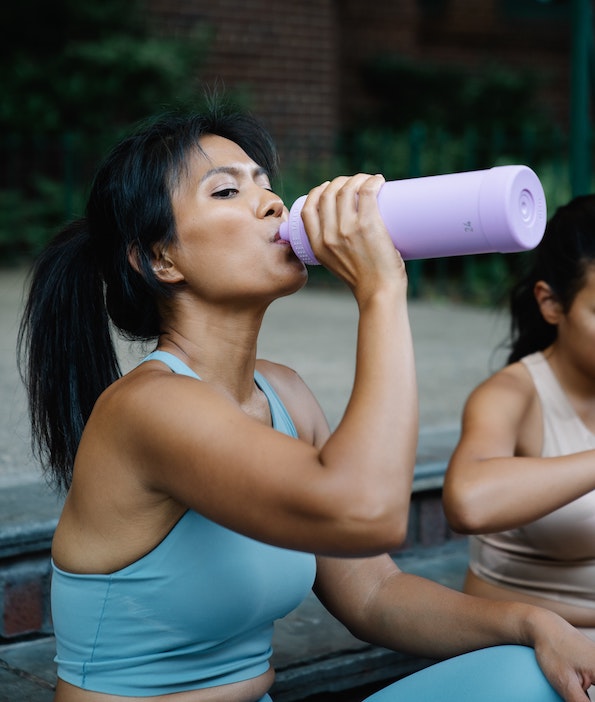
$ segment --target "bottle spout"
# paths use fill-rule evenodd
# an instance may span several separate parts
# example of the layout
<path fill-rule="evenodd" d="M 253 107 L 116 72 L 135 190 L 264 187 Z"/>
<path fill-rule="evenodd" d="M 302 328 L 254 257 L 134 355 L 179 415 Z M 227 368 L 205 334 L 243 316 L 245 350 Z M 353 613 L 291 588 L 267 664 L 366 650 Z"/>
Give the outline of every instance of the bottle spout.
<path fill-rule="evenodd" d="M 320 265 L 312 251 L 301 217 L 301 210 L 307 196 L 303 195 L 294 202 L 289 212 L 289 217 L 287 221 L 282 223 L 280 227 L 279 234 L 281 238 L 289 242 L 295 254 L 307 265 Z"/>
<path fill-rule="evenodd" d="M 286 221 L 280 224 L 279 234 L 280 238 L 286 241 L 290 241 L 289 227 L 289 223 Z"/>

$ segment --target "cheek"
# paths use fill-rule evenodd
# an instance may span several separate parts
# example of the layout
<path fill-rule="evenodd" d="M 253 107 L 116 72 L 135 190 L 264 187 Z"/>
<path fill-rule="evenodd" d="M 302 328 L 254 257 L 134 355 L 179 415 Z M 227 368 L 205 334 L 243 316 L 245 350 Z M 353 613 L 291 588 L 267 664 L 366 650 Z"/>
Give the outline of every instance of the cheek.
<path fill-rule="evenodd" d="M 229 251 L 233 248 L 231 239 L 221 227 L 221 223 L 210 222 L 208 218 L 204 217 L 199 221 L 195 219 L 186 220 L 178 227 L 177 234 L 179 254 L 185 259 L 186 266 L 194 266 L 208 269 L 213 267 L 218 268 L 224 264 Z"/>
<path fill-rule="evenodd" d="M 584 337 L 594 339 L 595 337 L 595 314 L 588 310 L 585 310 L 575 322 L 577 336 L 581 332 Z"/>
<path fill-rule="evenodd" d="M 561 328 L 559 331 L 567 335 L 569 342 L 575 349 L 576 353 L 580 355 L 584 360 L 591 359 L 595 363 L 595 316 L 586 313 L 579 318 L 573 320 L 574 323 L 568 325 L 562 332 Z"/>

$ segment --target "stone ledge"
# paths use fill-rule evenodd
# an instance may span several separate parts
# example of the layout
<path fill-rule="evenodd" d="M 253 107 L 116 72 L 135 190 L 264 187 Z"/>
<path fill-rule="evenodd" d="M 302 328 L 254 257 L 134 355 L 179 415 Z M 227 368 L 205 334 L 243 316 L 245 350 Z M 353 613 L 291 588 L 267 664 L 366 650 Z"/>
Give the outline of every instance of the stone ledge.
<path fill-rule="evenodd" d="M 49 550 L 63 501 L 57 497 L 44 482 L 39 481 L 10 486 L 0 487 L 0 560 L 18 555 Z"/>

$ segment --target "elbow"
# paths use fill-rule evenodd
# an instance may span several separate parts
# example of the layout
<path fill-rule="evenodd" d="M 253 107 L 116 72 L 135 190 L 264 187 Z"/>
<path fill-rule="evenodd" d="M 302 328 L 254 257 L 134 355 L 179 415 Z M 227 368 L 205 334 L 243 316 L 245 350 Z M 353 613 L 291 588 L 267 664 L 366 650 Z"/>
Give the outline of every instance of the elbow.
<path fill-rule="evenodd" d="M 393 553 L 399 550 L 403 545 L 407 536 L 407 527 L 403 528 L 402 519 L 391 519 L 376 520 L 372 522 L 368 520 L 364 522 L 361 520 L 356 523 L 351 522 L 347 530 L 348 536 L 345 542 L 348 546 L 342 555 L 354 557 L 370 557 L 387 553 Z"/>
<path fill-rule="evenodd" d="M 401 548 L 405 542 L 408 534 L 408 520 L 409 510 L 406 508 L 393 514 L 387 514 L 383 518 L 375 520 L 373 524 L 367 525 L 366 531 L 368 532 L 371 546 L 371 554 L 393 553 Z"/>
<path fill-rule="evenodd" d="M 443 508 L 446 519 L 451 529 L 457 533 L 467 535 L 485 533 L 485 519 L 486 513 L 472 496 L 460 491 L 454 493 L 445 486 L 443 493 Z"/>
<path fill-rule="evenodd" d="M 456 533 L 464 535 L 469 535 L 477 533 L 477 528 L 473 520 L 468 513 L 455 510 L 450 510 L 445 508 L 445 515 L 450 528 Z"/>
<path fill-rule="evenodd" d="M 374 496 L 370 495 L 362 496 L 343 513 L 340 520 L 347 534 L 344 543 L 348 544 L 349 555 L 366 556 L 393 552 L 399 549 L 404 543 L 408 533 L 409 509 L 409 500 L 387 499 L 386 494 Z"/>

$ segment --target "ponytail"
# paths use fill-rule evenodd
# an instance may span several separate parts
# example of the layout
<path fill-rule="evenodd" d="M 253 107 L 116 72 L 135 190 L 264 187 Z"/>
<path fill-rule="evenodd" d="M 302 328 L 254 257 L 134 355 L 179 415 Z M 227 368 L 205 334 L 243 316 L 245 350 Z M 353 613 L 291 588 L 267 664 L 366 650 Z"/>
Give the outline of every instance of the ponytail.
<path fill-rule="evenodd" d="M 557 336 L 557 327 L 547 322 L 542 315 L 534 295 L 534 286 L 538 279 L 534 274 L 530 273 L 513 288 L 510 297 L 511 327 L 510 325 L 511 348 L 508 358 L 508 363 L 512 363 L 532 353 L 543 350 L 552 344 Z"/>
<path fill-rule="evenodd" d="M 20 325 L 17 343 L 19 371 L 28 392 L 33 448 L 51 482 L 59 490 L 66 490 L 71 482 L 74 459 L 84 426 L 98 397 L 105 388 L 120 376 L 120 369 L 110 332 L 104 301 L 103 283 L 92 253 L 86 219 L 79 219 L 62 230 L 38 258 L 32 271 L 28 298 Z"/>
<path fill-rule="evenodd" d="M 74 460 L 84 426 L 100 394 L 122 374 L 110 332 L 112 328 L 127 339 L 149 342 L 161 333 L 161 311 L 185 283 L 170 285 L 159 280 L 152 267 L 156 247 L 165 248 L 177 238 L 171 195 L 187 175 L 189 159 L 200 152 L 200 140 L 204 134 L 218 134 L 236 143 L 272 176 L 278 160 L 268 132 L 251 116 L 221 110 L 214 103 L 204 115 L 167 115 L 151 120 L 117 144 L 101 163 L 92 184 L 84 218 L 69 224 L 49 245 L 33 267 L 30 289 L 18 336 L 18 366 L 28 393 L 34 452 L 59 490 L 70 487 Z"/>
<path fill-rule="evenodd" d="M 526 274 L 511 291 L 510 302 L 511 326 L 509 363 L 516 361 L 531 353 L 544 350 L 557 339 L 557 326 L 546 322 L 542 315 L 534 295 L 535 284 L 541 280 L 549 285 L 564 313 L 568 312 L 577 294 L 585 284 L 587 271 L 595 262 L 595 195 L 577 196 L 567 204 L 559 208 L 548 222 L 542 241 L 531 254 L 531 265 Z"/>

